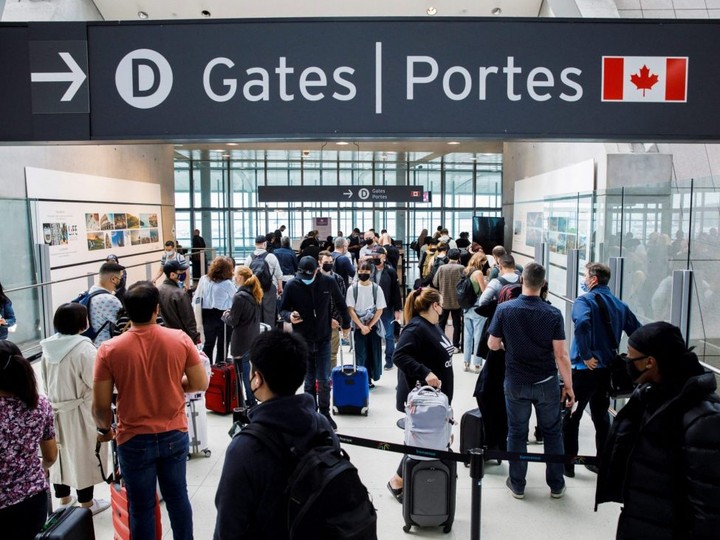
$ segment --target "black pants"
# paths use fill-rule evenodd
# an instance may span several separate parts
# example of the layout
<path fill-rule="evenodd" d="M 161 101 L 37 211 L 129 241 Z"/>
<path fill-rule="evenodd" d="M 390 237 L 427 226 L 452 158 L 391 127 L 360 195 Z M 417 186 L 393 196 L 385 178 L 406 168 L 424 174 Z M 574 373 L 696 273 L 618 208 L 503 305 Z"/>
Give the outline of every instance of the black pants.
<path fill-rule="evenodd" d="M 77 494 L 77 498 L 79 503 L 87 503 L 92 501 L 94 493 L 94 486 L 90 486 L 85 488 L 76 490 Z M 56 498 L 60 498 L 69 497 L 71 494 L 71 487 L 63 484 L 53 484 L 55 495 Z"/>
<path fill-rule="evenodd" d="M 448 310 L 443 308 L 442 313 L 439 318 L 439 325 L 444 333 L 449 316 L 452 315 L 453 327 L 453 345 L 457 348 L 461 348 L 461 339 L 463 327 L 462 318 L 462 309 L 458 308 L 459 309 Z"/>
<path fill-rule="evenodd" d="M 15 540 L 33 540 L 44 524 L 46 520 L 48 511 L 48 495 L 46 491 L 42 491 L 14 505 L 0 509 L 0 531 L 2 531 L 2 537 Z"/>
<path fill-rule="evenodd" d="M 605 368 L 593 369 L 572 369 L 572 375 L 573 389 L 577 406 L 574 413 L 565 415 L 563 426 L 563 434 L 565 454 L 574 456 L 578 455 L 578 440 L 579 426 L 584 410 L 589 403 L 592 420 L 596 431 L 595 435 L 597 456 L 599 456 L 607 438 L 610 426 L 610 422 L 608 409 L 610 401 L 608 393 L 610 376 L 609 369 Z"/>
<path fill-rule="evenodd" d="M 218 344 L 214 363 L 224 362 L 227 358 L 228 348 L 232 332 L 232 328 L 224 324 L 221 319 L 223 311 L 218 309 L 202 309 L 203 326 L 205 339 L 203 351 L 208 357 L 212 364 L 213 360 L 213 352 Z"/>

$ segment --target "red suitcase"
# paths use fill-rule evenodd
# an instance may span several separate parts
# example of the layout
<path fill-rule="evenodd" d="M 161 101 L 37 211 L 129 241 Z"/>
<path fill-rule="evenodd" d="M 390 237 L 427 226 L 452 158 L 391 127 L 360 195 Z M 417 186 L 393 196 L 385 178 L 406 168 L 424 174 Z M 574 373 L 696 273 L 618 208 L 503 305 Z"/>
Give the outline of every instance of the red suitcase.
<path fill-rule="evenodd" d="M 127 492 L 124 485 L 113 482 L 110 487 L 111 495 L 111 506 L 113 515 L 112 519 L 114 532 L 114 540 L 131 540 L 129 521 L 129 509 L 128 505 Z M 161 540 L 162 536 L 161 516 L 159 500 L 156 505 L 155 519 L 156 525 L 156 532 L 155 536 L 156 540 Z"/>
<path fill-rule="evenodd" d="M 208 387 L 205 394 L 206 402 L 206 408 L 211 411 L 222 414 L 227 414 L 232 412 L 235 407 L 238 407 L 238 403 L 236 385 L 236 374 L 234 366 L 228 363 L 215 364 L 211 368 L 212 372 Z"/>

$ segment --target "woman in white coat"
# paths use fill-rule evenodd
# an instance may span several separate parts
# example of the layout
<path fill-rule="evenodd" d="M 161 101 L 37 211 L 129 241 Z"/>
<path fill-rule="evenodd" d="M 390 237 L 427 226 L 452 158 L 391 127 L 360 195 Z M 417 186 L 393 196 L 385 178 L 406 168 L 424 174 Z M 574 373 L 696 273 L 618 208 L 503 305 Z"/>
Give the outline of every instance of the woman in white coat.
<path fill-rule="evenodd" d="M 41 342 L 42 352 L 41 366 L 44 390 L 52 405 L 59 453 L 57 461 L 50 470 L 50 480 L 53 485 L 55 496 L 61 500 L 62 506 L 69 506 L 78 501 L 81 507 L 88 507 L 95 514 L 109 508 L 109 501 L 93 498 L 95 484 L 104 482 L 94 452 L 98 435 L 91 412 L 92 400 L 93 372 L 96 350 L 91 340 L 79 334 L 87 328 L 88 324 L 86 307 L 76 303 L 67 303 L 60 306 L 55 313 L 53 323 L 57 333 Z M 100 455 L 103 463 L 107 463 L 107 444 L 102 444 Z M 71 496 L 71 486 L 77 490 L 77 498 Z"/>

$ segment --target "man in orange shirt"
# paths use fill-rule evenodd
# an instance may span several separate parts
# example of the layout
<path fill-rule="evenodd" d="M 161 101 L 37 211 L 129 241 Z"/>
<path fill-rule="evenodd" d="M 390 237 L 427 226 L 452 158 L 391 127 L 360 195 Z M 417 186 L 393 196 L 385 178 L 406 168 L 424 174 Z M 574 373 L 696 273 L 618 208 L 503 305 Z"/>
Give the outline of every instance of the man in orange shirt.
<path fill-rule="evenodd" d="M 185 392 L 205 391 L 208 380 L 194 343 L 183 331 L 161 327 L 155 323 L 159 310 L 159 291 L 151 282 L 137 282 L 128 289 L 125 296 L 125 307 L 131 322 L 131 328 L 121 335 L 102 344 L 98 351 L 94 372 L 93 413 L 99 433 L 109 435 L 112 421 L 111 406 L 113 387 L 117 388 L 117 409 L 118 423 L 115 435 L 118 446 L 118 455 L 130 505 L 130 527 L 132 537 L 140 539 L 155 538 L 156 481 L 158 483 L 167 507 L 175 539 L 193 539 L 192 512 L 187 492 L 186 475 L 186 460 L 189 448 L 185 410 Z"/>

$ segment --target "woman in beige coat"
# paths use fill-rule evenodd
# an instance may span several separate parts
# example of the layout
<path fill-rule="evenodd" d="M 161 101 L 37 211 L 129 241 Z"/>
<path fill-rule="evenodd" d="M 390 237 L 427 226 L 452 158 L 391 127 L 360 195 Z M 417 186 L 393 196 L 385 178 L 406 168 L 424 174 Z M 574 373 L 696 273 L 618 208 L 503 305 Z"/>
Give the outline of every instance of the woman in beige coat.
<path fill-rule="evenodd" d="M 50 470 L 50 478 L 57 498 L 61 499 L 62 506 L 69 506 L 78 501 L 81 507 L 88 507 L 95 514 L 109 508 L 109 501 L 93 498 L 94 485 L 103 482 L 95 451 L 97 433 L 91 410 L 92 398 L 93 372 L 96 350 L 90 339 L 79 334 L 88 327 L 86 306 L 75 303 L 68 303 L 60 306 L 56 311 L 53 322 L 57 333 L 41 342 L 42 356 L 41 366 L 44 390 L 52 405 L 59 453 L 57 462 Z M 107 463 L 107 444 L 102 444 L 100 455 L 103 463 Z M 71 496 L 71 486 L 77 490 L 77 498 Z"/>

